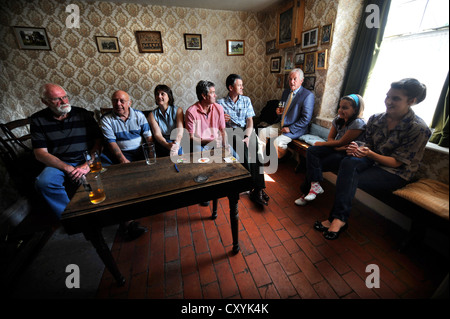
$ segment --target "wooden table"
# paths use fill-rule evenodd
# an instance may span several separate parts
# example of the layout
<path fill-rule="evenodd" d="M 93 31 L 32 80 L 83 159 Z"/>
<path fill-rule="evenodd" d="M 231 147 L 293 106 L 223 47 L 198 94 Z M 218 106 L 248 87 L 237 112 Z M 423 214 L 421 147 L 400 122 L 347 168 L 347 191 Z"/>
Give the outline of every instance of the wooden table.
<path fill-rule="evenodd" d="M 68 234 L 84 233 L 86 239 L 92 243 L 107 268 L 112 274 L 119 285 L 123 285 L 125 281 L 118 268 L 104 239 L 101 231 L 102 227 L 144 217 L 214 199 L 214 205 L 212 219 L 216 217 L 217 203 L 217 198 L 228 197 L 230 206 L 230 220 L 233 242 L 233 253 L 239 252 L 238 234 L 238 204 L 239 193 L 251 189 L 251 177 L 248 171 L 239 163 L 216 163 L 212 160 L 208 163 L 197 163 L 198 156 L 187 154 L 182 157 L 189 163 L 176 163 L 180 172 L 176 171 L 174 164 L 169 157 L 158 158 L 156 164 L 146 165 L 144 161 L 109 166 L 101 175 L 106 197 L 105 201 L 95 205 L 90 203 L 87 193 L 81 185 L 61 216 L 61 222 Z M 202 182 L 194 181 L 198 176 L 208 178 Z"/>

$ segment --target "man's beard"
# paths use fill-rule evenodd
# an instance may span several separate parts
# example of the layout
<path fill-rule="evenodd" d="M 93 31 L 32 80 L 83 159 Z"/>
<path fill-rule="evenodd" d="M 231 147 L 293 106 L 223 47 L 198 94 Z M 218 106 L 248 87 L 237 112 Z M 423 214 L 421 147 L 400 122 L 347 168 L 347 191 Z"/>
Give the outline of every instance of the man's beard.
<path fill-rule="evenodd" d="M 71 111 L 71 107 L 70 103 L 65 103 L 67 104 L 62 104 L 55 108 L 52 108 L 52 110 L 56 115 L 61 116 L 65 115 Z"/>

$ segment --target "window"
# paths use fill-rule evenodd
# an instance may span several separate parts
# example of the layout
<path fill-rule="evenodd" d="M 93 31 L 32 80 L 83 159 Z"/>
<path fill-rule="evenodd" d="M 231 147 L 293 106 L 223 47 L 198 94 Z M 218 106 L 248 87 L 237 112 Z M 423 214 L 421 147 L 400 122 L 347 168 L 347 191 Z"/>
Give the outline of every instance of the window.
<path fill-rule="evenodd" d="M 364 117 L 367 119 L 373 114 L 385 111 L 384 99 L 391 83 L 400 79 L 410 77 L 416 78 L 427 86 L 427 97 L 423 102 L 413 107 L 414 112 L 430 126 L 433 114 L 449 69 L 449 1 L 445 0 L 392 0 L 386 27 L 378 58 L 369 81 L 364 95 L 365 107 Z"/>

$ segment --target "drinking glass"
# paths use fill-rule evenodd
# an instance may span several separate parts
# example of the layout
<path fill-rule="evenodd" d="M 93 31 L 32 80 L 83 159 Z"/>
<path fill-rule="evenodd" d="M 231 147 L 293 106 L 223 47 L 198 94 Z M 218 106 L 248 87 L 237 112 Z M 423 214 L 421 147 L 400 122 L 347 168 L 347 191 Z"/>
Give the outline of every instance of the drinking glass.
<path fill-rule="evenodd" d="M 101 179 L 100 173 L 96 174 L 90 172 L 87 176 L 82 178 L 82 181 L 85 191 L 88 192 L 90 202 L 93 204 L 97 204 L 102 202 L 106 199 L 106 195 L 104 189 Z"/>
<path fill-rule="evenodd" d="M 284 111 L 285 103 L 285 102 L 280 101 L 278 107 L 279 108 L 281 113 Z"/>
<path fill-rule="evenodd" d="M 142 144 L 142 147 L 146 162 L 147 165 L 150 165 L 156 163 L 156 158 L 155 145 L 152 143 L 144 143 L 146 144 Z"/>
<path fill-rule="evenodd" d="M 93 157 L 90 155 L 88 151 L 85 151 L 84 154 L 85 159 L 89 166 L 92 173 L 96 173 L 100 172 L 101 173 L 107 170 L 105 169 L 107 168 L 103 168 L 101 162 L 99 154 L 96 152 L 95 151 Z"/>

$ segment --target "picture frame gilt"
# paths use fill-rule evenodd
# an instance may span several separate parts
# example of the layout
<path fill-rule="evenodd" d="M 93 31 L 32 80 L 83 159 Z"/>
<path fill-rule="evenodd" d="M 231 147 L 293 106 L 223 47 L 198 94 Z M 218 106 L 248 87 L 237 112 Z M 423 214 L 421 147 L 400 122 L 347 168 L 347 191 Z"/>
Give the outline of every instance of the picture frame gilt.
<path fill-rule="evenodd" d="M 292 0 L 287 2 L 283 5 L 278 8 L 277 13 L 277 24 L 276 47 L 277 49 L 281 49 L 294 46 L 299 43 L 301 39 L 300 39 L 303 28 L 303 24 L 305 8 L 305 0 Z"/>
<path fill-rule="evenodd" d="M 163 47 L 161 33 L 160 31 L 135 31 L 136 40 L 138 47 L 139 53 L 163 53 Z"/>
<path fill-rule="evenodd" d="M 327 69 L 327 54 L 328 50 L 326 48 L 325 50 L 317 51 L 316 54 L 316 70 Z"/>
<path fill-rule="evenodd" d="M 245 53 L 245 41 L 243 40 L 228 40 L 226 41 L 227 47 L 227 55 L 230 56 L 243 56 Z"/>

